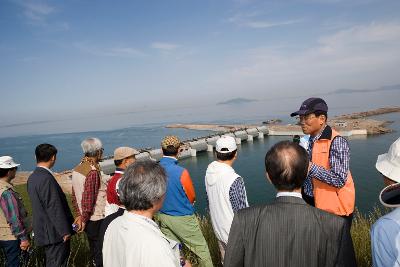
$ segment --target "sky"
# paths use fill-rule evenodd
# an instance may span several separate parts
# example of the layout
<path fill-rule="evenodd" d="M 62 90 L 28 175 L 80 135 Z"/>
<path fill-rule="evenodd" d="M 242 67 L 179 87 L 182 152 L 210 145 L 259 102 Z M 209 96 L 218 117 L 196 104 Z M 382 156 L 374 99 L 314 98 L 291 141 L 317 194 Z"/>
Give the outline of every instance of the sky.
<path fill-rule="evenodd" d="M 340 89 L 372 89 L 387 85 L 400 84 L 400 0 L 297 0 L 287 1 L 226 0 L 102 1 L 46 1 L 0 0 L 0 89 L 2 111 L 0 115 L 0 125 L 15 125 L 52 120 L 67 120 L 80 117 L 90 117 L 99 114 L 122 114 L 142 110 L 165 110 L 210 105 L 236 97 L 270 100 L 296 95 L 316 95 Z"/>

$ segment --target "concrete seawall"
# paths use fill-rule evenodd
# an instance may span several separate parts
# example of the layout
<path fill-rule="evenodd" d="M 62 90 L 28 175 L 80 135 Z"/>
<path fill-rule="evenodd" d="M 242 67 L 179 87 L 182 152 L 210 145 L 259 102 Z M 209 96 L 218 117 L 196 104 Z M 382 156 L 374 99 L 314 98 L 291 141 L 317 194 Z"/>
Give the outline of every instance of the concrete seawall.
<path fill-rule="evenodd" d="M 182 146 L 178 155 L 178 159 L 181 159 L 189 157 L 196 157 L 198 152 L 213 152 L 216 146 L 216 142 L 221 136 L 226 135 L 234 137 L 238 146 L 243 142 L 252 142 L 254 138 L 262 139 L 266 136 L 285 136 L 304 135 L 301 131 L 295 130 L 288 131 L 268 129 L 268 127 L 264 125 L 257 127 L 240 129 L 236 131 L 220 133 L 218 134 L 201 137 L 195 139 L 184 141 Z M 140 153 L 135 157 L 138 159 L 150 159 L 158 161 L 162 156 L 162 149 L 142 149 Z M 111 174 L 115 172 L 115 167 L 113 159 L 109 158 L 100 163 L 101 168 L 105 174 Z M 345 131 L 339 132 L 344 136 L 363 135 L 367 135 L 367 130 L 363 129 L 359 129 L 355 130 Z"/>

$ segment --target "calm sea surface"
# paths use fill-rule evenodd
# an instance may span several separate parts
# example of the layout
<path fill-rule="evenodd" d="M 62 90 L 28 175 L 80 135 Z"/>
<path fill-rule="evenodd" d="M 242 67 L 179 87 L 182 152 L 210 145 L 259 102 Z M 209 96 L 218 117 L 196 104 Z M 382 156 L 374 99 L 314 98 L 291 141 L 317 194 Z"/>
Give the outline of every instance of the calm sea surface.
<path fill-rule="evenodd" d="M 114 149 L 119 146 L 148 147 L 158 147 L 162 137 L 168 134 L 174 134 L 186 139 L 207 135 L 210 132 L 178 129 L 167 129 L 161 126 L 134 127 L 110 131 L 87 132 L 63 134 L 56 134 L 0 138 L 0 155 L 12 155 L 21 165 L 21 170 L 31 170 L 35 167 L 34 158 L 34 149 L 37 144 L 47 142 L 55 145 L 59 149 L 58 160 L 54 170 L 59 171 L 70 169 L 80 160 L 81 155 L 80 142 L 88 136 L 96 136 L 103 141 L 106 155 L 111 155 Z M 395 121 L 389 126 L 396 131 L 389 134 L 366 137 L 353 137 L 349 139 L 351 151 L 351 167 L 356 187 L 356 206 L 365 213 L 378 203 L 378 194 L 383 185 L 382 179 L 374 166 L 378 155 L 386 152 L 392 142 L 400 136 L 400 113 L 394 113 L 375 117 L 378 119 Z M 264 173 L 264 157 L 267 150 L 278 141 L 292 139 L 288 137 L 278 137 L 270 136 L 260 140 L 256 138 L 252 143 L 243 143 L 239 148 L 239 156 L 234 166 L 237 172 L 244 177 L 250 205 L 265 203 L 273 199 L 276 193 L 272 185 L 267 182 Z M 197 157 L 184 159 L 180 163 L 189 170 L 195 185 L 197 194 L 196 208 L 199 213 L 204 213 L 207 208 L 204 181 L 204 176 L 207 166 L 215 158 L 211 152 L 199 153 Z"/>

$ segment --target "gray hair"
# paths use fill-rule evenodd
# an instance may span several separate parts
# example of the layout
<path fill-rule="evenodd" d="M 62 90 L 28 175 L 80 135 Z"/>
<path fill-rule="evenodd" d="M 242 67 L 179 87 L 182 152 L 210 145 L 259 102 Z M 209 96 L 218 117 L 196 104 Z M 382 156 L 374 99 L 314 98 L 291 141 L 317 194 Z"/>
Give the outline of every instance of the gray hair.
<path fill-rule="evenodd" d="M 166 191 L 167 183 L 167 176 L 162 166 L 154 161 L 148 160 L 140 160 L 132 164 L 126 169 L 122 179 L 120 181 L 119 186 L 119 190 L 121 203 L 125 206 L 128 211 L 133 210 L 147 210 L 153 207 L 156 201 L 163 197 Z"/>
<path fill-rule="evenodd" d="M 98 138 L 90 137 L 91 138 L 86 138 L 86 139 L 82 141 L 81 146 L 85 155 L 90 157 L 94 157 L 97 156 L 97 152 L 102 149 L 102 143 Z"/>

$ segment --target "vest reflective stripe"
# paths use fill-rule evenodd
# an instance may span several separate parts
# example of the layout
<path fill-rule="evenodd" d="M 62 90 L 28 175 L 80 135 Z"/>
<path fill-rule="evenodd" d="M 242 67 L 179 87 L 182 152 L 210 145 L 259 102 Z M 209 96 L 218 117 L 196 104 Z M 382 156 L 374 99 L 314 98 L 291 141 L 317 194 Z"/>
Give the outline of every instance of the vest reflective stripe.
<path fill-rule="evenodd" d="M 329 185 L 314 178 L 313 180 L 313 189 L 315 201 L 315 207 L 340 216 L 347 216 L 353 213 L 355 204 L 355 191 L 353 179 L 349 169 L 345 185 L 341 188 L 337 188 Z M 317 165 L 321 166 L 328 170 L 330 169 L 329 157 L 332 140 L 340 134 L 333 129 L 331 139 L 322 139 L 315 141 L 312 151 L 312 162 Z"/>

